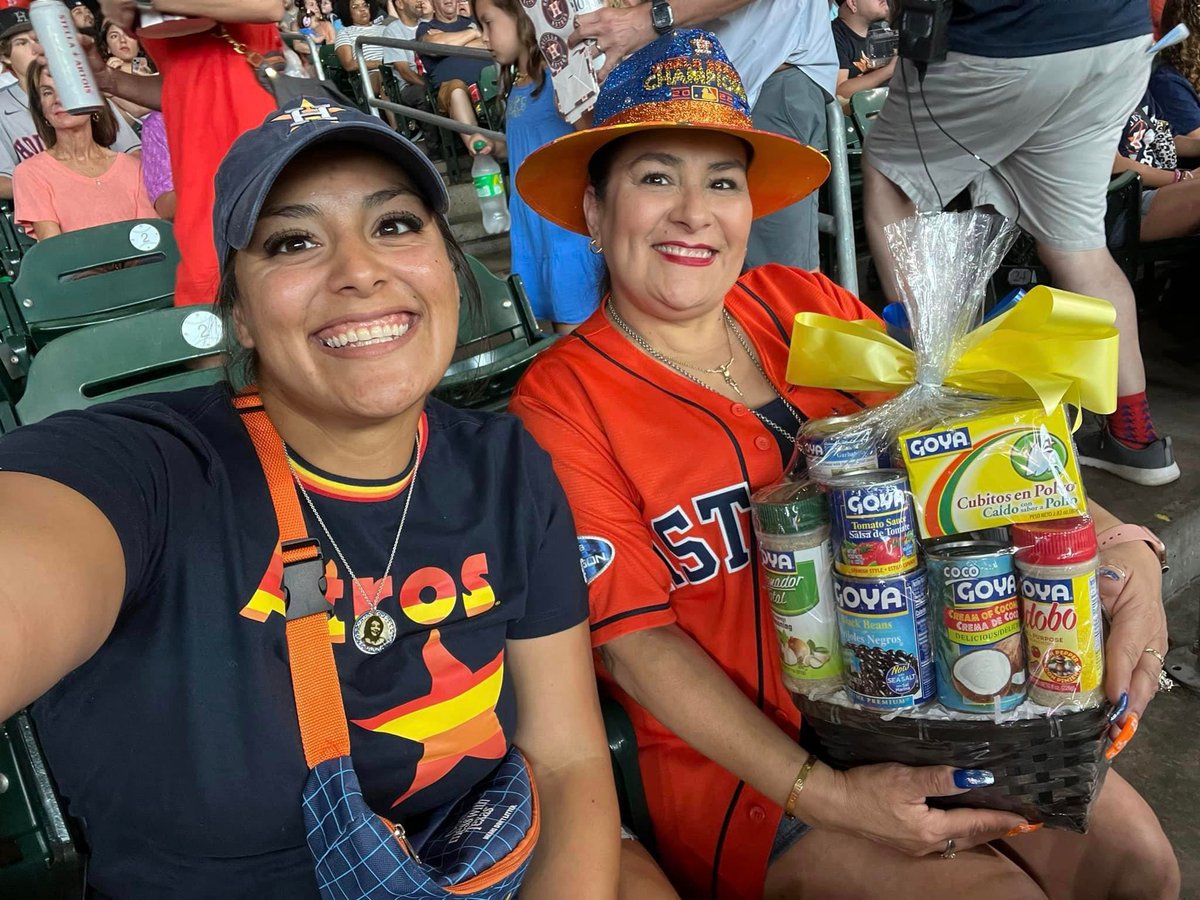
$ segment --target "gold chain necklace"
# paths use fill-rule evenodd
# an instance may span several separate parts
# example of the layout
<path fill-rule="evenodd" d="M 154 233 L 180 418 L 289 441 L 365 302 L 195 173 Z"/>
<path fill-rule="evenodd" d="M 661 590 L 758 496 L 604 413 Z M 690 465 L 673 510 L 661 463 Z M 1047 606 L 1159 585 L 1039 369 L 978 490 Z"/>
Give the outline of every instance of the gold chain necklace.
<path fill-rule="evenodd" d="M 744 400 L 744 394 L 729 371 L 734 361 L 733 353 L 728 362 L 713 369 L 704 369 L 686 365 L 667 356 L 656 349 L 619 315 L 610 295 L 606 304 L 607 313 L 617 327 L 639 347 L 652 357 L 686 378 L 715 393 L 715 389 L 687 371 L 688 367 L 707 374 L 720 374 L 728 385 Z M 765 381 L 798 424 L 804 421 L 803 415 L 775 390 L 761 363 L 752 351 L 747 338 L 743 334 L 728 309 L 723 309 L 723 317 L 727 330 L 735 335 L 746 353 Z M 747 408 L 767 427 L 782 436 L 798 447 L 797 435 L 790 432 L 756 409 Z"/>

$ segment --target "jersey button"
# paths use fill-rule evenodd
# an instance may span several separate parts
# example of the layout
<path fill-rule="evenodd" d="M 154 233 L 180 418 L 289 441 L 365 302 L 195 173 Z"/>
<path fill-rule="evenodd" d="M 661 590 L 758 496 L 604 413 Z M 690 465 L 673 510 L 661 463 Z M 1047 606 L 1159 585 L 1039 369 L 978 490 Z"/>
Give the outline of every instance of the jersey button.
<path fill-rule="evenodd" d="M 760 806 L 754 805 L 749 808 L 748 816 L 753 823 L 761 823 L 765 820 L 766 816 L 765 810 Z"/>
<path fill-rule="evenodd" d="M 755 445 L 758 449 L 766 451 L 772 447 L 773 441 L 769 437 L 761 435 L 755 438 Z"/>
<path fill-rule="evenodd" d="M 741 403 L 734 403 L 731 408 L 732 413 L 736 416 L 744 416 L 748 411 L 746 406 Z"/>

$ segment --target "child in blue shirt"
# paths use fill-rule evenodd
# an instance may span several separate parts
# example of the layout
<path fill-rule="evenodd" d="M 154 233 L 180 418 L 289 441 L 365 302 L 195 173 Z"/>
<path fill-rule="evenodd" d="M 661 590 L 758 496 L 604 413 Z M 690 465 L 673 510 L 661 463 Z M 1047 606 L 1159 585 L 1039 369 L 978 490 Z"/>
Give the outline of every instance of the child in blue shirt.
<path fill-rule="evenodd" d="M 591 252 L 586 238 L 557 226 L 531 210 L 517 192 L 514 177 L 510 200 L 512 269 L 522 277 L 536 318 L 551 321 L 556 332 L 567 333 L 590 315 L 598 304 L 601 273 L 601 256 Z M 501 89 L 507 88 L 505 146 L 489 147 L 482 152 L 506 153 L 510 170 L 514 175 L 526 157 L 541 146 L 573 130 L 557 113 L 552 86 L 537 44 L 533 24 L 521 9 L 518 0 L 476 0 L 475 11 L 486 44 L 502 70 Z"/>

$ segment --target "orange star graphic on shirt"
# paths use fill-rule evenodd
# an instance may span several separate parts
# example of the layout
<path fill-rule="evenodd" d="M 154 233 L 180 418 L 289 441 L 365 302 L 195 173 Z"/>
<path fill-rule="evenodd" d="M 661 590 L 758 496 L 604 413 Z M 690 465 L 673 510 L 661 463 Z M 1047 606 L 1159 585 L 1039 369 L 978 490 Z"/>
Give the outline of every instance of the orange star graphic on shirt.
<path fill-rule="evenodd" d="M 371 731 L 391 734 L 421 743 L 424 749 L 411 786 L 393 803 L 393 807 L 445 776 L 464 758 L 501 759 L 507 751 L 506 739 L 495 711 L 503 681 L 503 651 L 476 672 L 452 656 L 442 643 L 439 630 L 431 630 L 422 652 L 423 659 L 431 677 L 431 688 L 427 694 L 390 709 L 372 718 L 352 720 L 354 724 Z"/>

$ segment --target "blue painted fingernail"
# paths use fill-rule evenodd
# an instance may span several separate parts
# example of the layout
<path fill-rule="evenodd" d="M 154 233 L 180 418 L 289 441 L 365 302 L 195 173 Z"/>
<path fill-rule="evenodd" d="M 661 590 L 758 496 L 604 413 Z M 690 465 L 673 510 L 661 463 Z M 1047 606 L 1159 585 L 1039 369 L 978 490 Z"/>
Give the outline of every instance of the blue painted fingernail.
<path fill-rule="evenodd" d="M 1125 712 L 1128 706 L 1128 693 L 1123 691 L 1116 705 L 1109 715 L 1108 720 L 1110 724 L 1120 719 Z"/>
<path fill-rule="evenodd" d="M 1100 566 L 1097 571 L 1099 576 L 1106 579 L 1114 581 L 1122 581 L 1126 576 L 1124 572 L 1116 567 L 1108 566 Z"/>
<path fill-rule="evenodd" d="M 995 780 L 992 771 L 977 769 L 959 769 L 954 772 L 953 780 L 956 787 L 965 789 L 989 786 L 994 784 Z"/>

